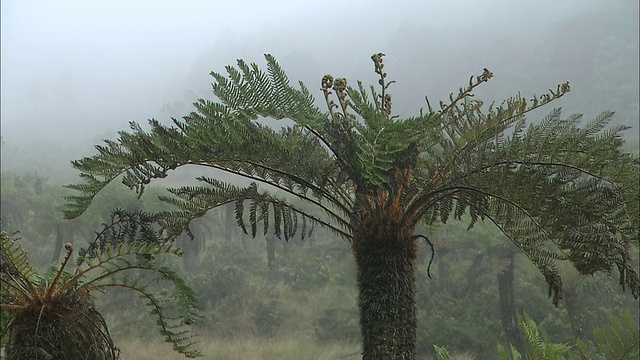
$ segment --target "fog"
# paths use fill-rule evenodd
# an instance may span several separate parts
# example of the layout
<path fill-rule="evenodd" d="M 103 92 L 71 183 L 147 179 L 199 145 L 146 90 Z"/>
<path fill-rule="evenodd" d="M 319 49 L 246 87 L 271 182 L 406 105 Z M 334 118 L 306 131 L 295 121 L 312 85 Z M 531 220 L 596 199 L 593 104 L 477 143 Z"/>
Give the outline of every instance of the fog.
<path fill-rule="evenodd" d="M 485 66 L 493 71 L 496 77 L 478 92 L 487 100 L 501 100 L 520 91 L 526 96 L 543 92 L 568 79 L 573 90 L 553 106 L 562 106 L 565 114 L 584 113 L 586 121 L 605 109 L 617 111 L 616 122 L 634 126 L 626 135 L 638 144 L 638 2 L 634 0 L 511 1 L 503 0 L 463 1 L 249 1 L 152 1 L 8 0 L 2 2 L 1 49 L 1 76 L 2 167 L 35 165 L 43 173 L 55 171 L 38 162 L 45 156 L 67 167 L 70 159 L 94 153 L 91 146 L 125 128 L 131 119 L 143 123 L 150 117 L 170 122 L 170 116 L 182 117 L 192 110 L 191 103 L 200 98 L 211 98 L 209 71 L 224 72 L 224 66 L 239 58 L 264 64 L 263 53 L 273 53 L 293 80 L 302 80 L 318 98 L 320 79 L 326 73 L 375 84 L 376 79 L 370 57 L 374 52 L 386 52 L 385 69 L 397 83 L 391 89 L 396 113 L 403 116 L 417 114 L 426 95 L 439 100 L 467 83 L 470 75 L 479 74 Z M 552 109 L 548 107 L 529 117 L 533 122 Z"/>

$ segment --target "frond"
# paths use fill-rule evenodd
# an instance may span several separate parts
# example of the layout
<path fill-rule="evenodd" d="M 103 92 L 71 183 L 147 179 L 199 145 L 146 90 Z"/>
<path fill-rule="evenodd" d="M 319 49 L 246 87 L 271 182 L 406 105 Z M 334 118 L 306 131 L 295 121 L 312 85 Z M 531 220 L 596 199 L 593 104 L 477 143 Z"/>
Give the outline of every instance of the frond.
<path fill-rule="evenodd" d="M 73 166 L 81 171 L 82 183 L 66 185 L 66 187 L 77 191 L 81 194 L 67 197 L 68 201 L 65 218 L 74 218 L 83 213 L 91 203 L 96 194 L 121 175 L 122 183 L 128 187 L 135 190 L 141 196 L 146 186 L 154 179 L 160 179 L 166 177 L 169 171 L 181 166 L 190 159 L 191 149 L 184 145 L 188 141 L 182 131 L 175 127 L 167 128 L 155 120 L 149 120 L 152 130 L 149 134 L 134 122 L 129 123 L 133 133 L 119 131 L 120 138 L 118 142 L 106 140 L 104 146 L 95 146 L 99 153 L 91 157 L 87 157 L 72 162 Z"/>
<path fill-rule="evenodd" d="M 20 243 L 11 239 L 7 233 L 2 231 L 0 235 L 1 239 L 0 258 L 0 284 L 2 303 L 5 304 L 5 299 L 8 300 L 24 297 L 34 301 L 40 296 L 35 285 L 40 279 L 36 271 L 28 262 L 27 252 L 23 250 Z"/>
<path fill-rule="evenodd" d="M 434 344 L 433 346 L 436 354 L 436 359 L 439 360 L 453 360 L 453 358 L 450 354 L 446 348 L 438 346 L 439 345 Z"/>
<path fill-rule="evenodd" d="M 562 248 L 555 243 L 553 238 L 541 223 L 537 222 L 535 217 L 515 204 L 497 197 L 490 197 L 488 201 L 488 206 L 484 209 L 479 209 L 475 206 L 471 206 L 491 221 L 523 252 L 538 269 L 543 276 L 548 285 L 548 296 L 553 298 L 553 303 L 557 305 L 562 296 L 562 282 L 556 261 L 569 259 L 569 257 Z"/>
<path fill-rule="evenodd" d="M 167 128 L 151 120 L 152 130 L 147 134 L 138 125 L 132 124 L 133 133 L 121 132 L 119 142 L 108 142 L 108 147 L 98 147 L 100 154 L 74 162 L 74 166 L 82 170 L 85 182 L 67 186 L 82 193 L 69 197 L 70 203 L 65 216 L 70 217 L 78 216 L 87 208 L 96 194 L 109 183 L 122 174 L 123 183 L 141 194 L 145 187 L 153 179 L 166 177 L 170 170 L 187 165 L 198 165 L 216 169 L 254 181 L 264 183 L 317 207 L 339 222 L 338 226 L 344 228 L 345 224 L 341 219 L 350 211 L 351 191 L 346 184 L 346 179 L 338 180 L 339 169 L 317 137 L 301 127 L 286 127 L 277 132 L 265 126 L 229 115 L 218 109 L 211 115 L 218 116 L 211 119 L 194 114 L 184 122 L 175 121 L 177 127 Z M 194 216 L 200 216 L 205 213 L 201 211 L 189 211 Z M 253 70 L 243 67 L 247 72 Z M 253 146 L 244 146 L 248 142 Z"/>
<path fill-rule="evenodd" d="M 79 292 L 89 292 L 117 287 L 125 288 L 138 293 L 146 300 L 145 305 L 150 309 L 150 313 L 156 318 L 159 329 L 166 341 L 172 343 L 174 350 L 190 358 L 201 356 L 199 351 L 192 349 L 196 337 L 191 332 L 190 326 L 196 323 L 200 317 L 194 293 L 178 275 L 169 268 L 157 265 L 156 262 L 147 260 L 148 258 L 165 254 L 180 256 L 183 252 L 169 244 L 158 245 L 146 242 L 131 242 L 113 247 L 109 244 L 103 253 L 98 252 L 94 258 L 86 258 L 79 265 L 75 265 L 76 271 L 68 277 L 56 292 L 63 293 L 73 290 Z M 167 292 L 167 282 L 171 286 Z"/>
<path fill-rule="evenodd" d="M 79 251 L 78 261 L 81 262 L 93 258 L 106 251 L 108 247 L 117 247 L 123 244 L 138 243 L 142 243 L 162 245 L 172 240 L 178 234 L 170 233 L 164 233 L 156 224 L 159 215 L 147 213 L 143 211 L 127 211 L 123 209 L 114 209 L 111 213 L 108 222 L 103 225 L 102 229 L 96 233 L 95 239 L 91 242 L 87 248 L 81 248 Z M 145 256 L 141 252 L 140 256 Z"/>
<path fill-rule="evenodd" d="M 310 126 L 320 131 L 319 121 L 327 117 L 313 104 L 314 100 L 304 86 L 301 91 L 289 85 L 289 80 L 284 72 L 273 56 L 266 54 L 265 58 L 267 62 L 267 73 L 263 72 L 256 64 L 247 65 L 244 61 L 238 60 L 237 69 L 231 66 L 226 67 L 228 78 L 219 73 L 211 72 L 216 81 L 212 87 L 214 95 L 220 99 L 231 111 L 244 118 L 252 119 L 259 115 L 276 119 L 288 118 L 303 126 Z"/>
<path fill-rule="evenodd" d="M 253 237 L 257 234 L 257 225 L 261 222 L 264 228 L 263 232 L 267 231 L 267 226 L 271 225 L 278 237 L 284 236 L 286 240 L 297 233 L 299 218 L 302 223 L 300 235 L 303 239 L 307 234 L 307 224 L 314 224 L 323 227 L 344 238 L 350 238 L 350 224 L 332 210 L 320 204 L 316 204 L 317 208 L 323 211 L 327 218 L 323 218 L 288 202 L 286 199 L 274 195 L 264 190 L 260 191 L 257 183 L 252 183 L 245 187 L 240 187 L 223 182 L 216 179 L 201 177 L 197 179 L 204 183 L 208 186 L 191 186 L 174 189 L 168 189 L 175 197 L 162 197 L 162 200 L 176 206 L 179 210 L 160 214 L 159 222 L 173 233 L 178 233 L 184 230 L 188 230 L 188 224 L 194 218 L 203 216 L 210 209 L 227 204 L 234 204 L 234 214 L 236 221 L 244 232 L 249 233 L 245 224 L 245 203 L 249 205 L 248 213 L 250 230 Z"/>
<path fill-rule="evenodd" d="M 594 332 L 597 346 L 600 351 L 604 355 L 606 359 L 615 359 L 626 360 L 637 359 L 640 354 L 640 337 L 637 324 L 629 312 L 625 310 L 619 318 L 612 319 L 610 323 L 601 328 L 596 328 Z"/>
<path fill-rule="evenodd" d="M 117 354 L 103 318 L 94 307 L 92 293 L 114 287 L 122 287 L 138 292 L 146 299 L 153 315 L 157 317 L 161 333 L 174 345 L 174 349 L 188 357 L 200 356 L 199 352 L 191 348 L 193 344 L 190 327 L 199 317 L 194 293 L 175 272 L 144 258 L 163 254 L 180 255 L 181 251 L 168 244 L 161 245 L 145 242 L 122 243 L 114 247 L 109 244 L 103 252 L 97 252 L 93 258 L 86 258 L 74 265 L 75 272 L 66 271 L 73 249 L 70 243 L 66 244 L 67 254 L 61 266 L 52 266 L 48 275 L 41 277 L 28 264 L 25 251 L 3 231 L 2 242 L 0 281 L 1 287 L 0 308 L 7 311 L 12 320 L 7 330 L 9 334 L 8 352 L 13 357 L 40 342 L 47 352 L 57 357 L 81 351 L 87 356 L 92 357 L 104 350 L 105 359 L 115 359 Z M 172 284 L 171 291 L 167 291 L 167 283 Z M 38 327 L 44 328 L 39 333 L 33 330 Z"/>
<path fill-rule="evenodd" d="M 630 261 L 629 245 L 638 242 L 638 195 L 640 191 L 638 157 L 623 151 L 620 136 L 623 127 L 605 128 L 612 114 L 604 113 L 583 128 L 577 127 L 581 117 L 577 115 L 562 119 L 560 109 L 555 109 L 540 124 L 525 127 L 523 118 L 516 122 L 513 134 L 508 138 L 503 137 L 500 125 L 487 133 L 483 140 L 470 147 L 474 131 L 462 129 L 464 148 L 444 145 L 441 152 L 433 152 L 431 158 L 422 162 L 425 171 L 418 174 L 423 177 L 423 192 L 409 208 L 406 218 L 416 214 L 431 221 L 446 221 L 451 214 L 460 220 L 462 214 L 471 214 L 470 228 L 479 219 L 490 218 L 518 245 L 527 244 L 533 248 L 522 248 L 550 282 L 555 303 L 558 299 L 560 280 L 555 270 L 554 259 L 569 259 L 582 274 L 592 274 L 597 271 L 609 271 L 616 267 L 620 270 L 620 284 L 637 297 L 639 293 L 638 276 Z"/>
<path fill-rule="evenodd" d="M 555 343 L 551 342 L 543 331 L 539 330 L 535 322 L 525 313 L 524 318 L 520 317 L 521 326 L 528 344 L 527 349 L 527 359 L 563 359 L 565 354 L 571 350 L 571 345 Z"/>

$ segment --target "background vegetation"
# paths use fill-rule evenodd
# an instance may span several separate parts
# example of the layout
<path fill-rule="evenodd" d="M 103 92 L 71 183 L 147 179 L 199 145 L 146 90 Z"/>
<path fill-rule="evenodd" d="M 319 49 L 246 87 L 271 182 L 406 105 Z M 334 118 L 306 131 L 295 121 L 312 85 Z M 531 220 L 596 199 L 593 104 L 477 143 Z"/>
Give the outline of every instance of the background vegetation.
<path fill-rule="evenodd" d="M 238 58 L 257 59 L 265 52 L 276 54 L 292 80 L 301 79 L 314 90 L 323 74 L 339 69 L 346 78 L 366 80 L 371 68 L 360 61 L 379 49 L 388 53 L 388 67 L 398 82 L 393 105 L 403 115 L 411 115 L 426 93 L 438 100 L 468 75 L 486 66 L 500 75 L 481 97 L 502 98 L 516 89 L 534 91 L 564 80 L 571 81 L 573 91 L 559 102 L 566 114 L 582 112 L 587 120 L 604 110 L 615 110 L 614 122 L 635 127 L 626 133 L 630 149 L 638 151 L 638 2 L 632 0 L 512 3 L 491 0 L 472 7 L 451 0 L 462 10 L 443 12 L 443 6 L 430 1 L 409 6 L 375 7 L 356 2 L 343 9 L 322 2 L 293 16 L 280 8 L 265 20 L 265 8 L 250 9 L 240 0 L 241 11 L 223 11 L 227 29 L 209 28 L 223 20 L 197 2 L 173 10 L 159 0 L 123 11 L 106 2 L 97 11 L 94 2 L 72 2 L 73 12 L 56 2 L 2 1 L 2 83 L 1 216 L 4 230 L 18 233 L 33 263 L 42 270 L 62 256 L 64 242 L 71 241 L 77 249 L 86 246 L 114 206 L 158 206 L 152 186 L 139 204 L 129 191 L 110 189 L 82 218 L 62 222 L 62 184 L 78 180 L 68 161 L 91 152 L 91 145 L 110 137 L 132 119 L 142 122 L 153 115 L 165 123 L 190 111 L 193 98 L 211 96 L 208 73 Z M 266 239 L 245 237 L 223 211 L 209 214 L 194 242 L 184 239 L 185 255 L 174 265 L 203 299 L 213 296 L 202 304 L 201 348 L 208 358 L 247 359 L 355 359 L 359 350 L 354 270 L 348 244 L 318 232 L 303 244 L 276 242 L 274 266 L 269 270 Z M 426 337 L 455 354 L 472 354 L 478 359 L 496 359 L 497 341 L 506 346 L 507 338 L 500 321 L 497 277 L 506 264 L 493 254 L 494 230 L 466 232 L 465 226 L 450 222 L 434 235 L 436 258 L 428 279 L 426 265 L 431 250 L 421 247 L 419 347 L 421 356 L 434 355 L 432 344 L 420 341 Z M 638 303 L 620 291 L 613 276 L 564 278 L 576 301 L 554 308 L 546 297 L 544 280 L 517 255 L 514 262 L 516 303 L 520 312 L 526 311 L 553 342 L 574 344 L 576 333 L 593 340 L 592 330 L 628 308 L 634 324 L 638 325 Z M 124 359 L 181 358 L 157 336 L 156 325 L 146 314 L 141 301 L 126 293 L 112 293 L 97 300 Z M 109 17 L 114 11 L 129 17 L 115 20 Z M 248 30 L 246 16 L 258 13 Z M 162 19 L 153 9 L 171 10 Z M 116 40 L 108 44 L 107 33 L 115 33 Z M 441 246 L 453 237 L 456 246 Z M 40 8 L 41 16 L 33 16 L 33 8 Z M 302 9 L 312 2 L 299 1 Z M 134 28 L 147 31 L 140 36 Z"/>
<path fill-rule="evenodd" d="M 169 262 L 195 291 L 202 307 L 203 318 L 197 328 L 201 349 L 207 358 L 301 359 L 359 358 L 359 328 L 356 304 L 355 270 L 348 243 L 334 238 L 318 229 L 304 243 L 295 238 L 288 243 L 275 239 L 274 256 L 269 267 L 266 237 L 244 236 L 227 208 L 214 211 L 194 224 L 195 239 L 183 238 L 176 244 L 185 249 L 185 256 Z M 505 345 L 510 341 L 502 327 L 499 300 L 498 277 L 509 265 L 495 248 L 495 244 L 502 243 L 496 230 L 482 224 L 472 231 L 466 231 L 466 224 L 453 222 L 430 231 L 436 257 L 431 267 L 427 267 L 432 251 L 423 243 L 420 250 L 418 349 L 421 359 L 434 356 L 434 343 L 454 354 L 472 354 L 477 359 L 496 359 L 498 342 Z M 125 204 L 131 209 L 158 210 L 161 205 L 155 198 L 160 190 L 152 187 L 140 201 L 126 188 L 112 187 L 81 217 L 71 222 L 59 220 L 63 191 L 61 185 L 41 178 L 37 174 L 3 171 L 1 182 L 3 228 L 10 233 L 17 232 L 35 267 L 45 269 L 62 255 L 58 243 L 69 241 L 79 250 L 93 240 L 92 232 L 110 215 L 104 210 Z M 514 287 L 518 312 L 527 313 L 554 343 L 575 344 L 577 336 L 587 342 L 595 341 L 593 330 L 628 310 L 637 327 L 639 317 L 637 303 L 630 294 L 621 291 L 616 280 L 617 274 L 582 277 L 568 268 L 564 270 L 565 286 L 571 301 L 563 301 L 557 309 L 546 296 L 546 281 L 528 260 L 516 255 L 514 259 Z M 168 345 L 162 343 L 152 317 L 148 315 L 141 300 L 124 291 L 98 295 L 98 310 L 102 312 L 124 359 L 148 359 L 173 356 Z"/>

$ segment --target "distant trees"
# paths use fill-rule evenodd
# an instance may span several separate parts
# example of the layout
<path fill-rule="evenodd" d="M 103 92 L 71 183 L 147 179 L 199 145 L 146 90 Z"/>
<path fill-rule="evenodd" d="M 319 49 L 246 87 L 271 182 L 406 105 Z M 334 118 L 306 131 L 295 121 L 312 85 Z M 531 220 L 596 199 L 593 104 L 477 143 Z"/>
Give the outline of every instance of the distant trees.
<path fill-rule="evenodd" d="M 139 234 L 150 241 L 168 241 L 189 228 L 189 223 L 216 207 L 232 203 L 237 224 L 255 237 L 261 225 L 265 235 L 271 227 L 277 237 L 288 239 L 297 234 L 306 237 L 311 226 L 321 226 L 350 241 L 356 265 L 364 359 L 413 359 L 416 355 L 416 277 L 417 241 L 429 238 L 414 233 L 418 222 L 431 224 L 469 215 L 471 228 L 479 219 L 493 222 L 544 275 L 555 304 L 562 298 L 562 284 L 556 262 L 568 259 L 583 275 L 618 268 L 621 286 L 638 297 L 638 276 L 630 261 L 630 248 L 638 244 L 638 156 L 625 152 L 619 135 L 623 127 L 605 128 L 614 113 L 605 112 L 581 128 L 579 115 L 562 118 L 559 109 L 554 110 L 538 125 L 526 125 L 524 115 L 568 93 L 568 83 L 528 100 L 518 94 L 499 105 L 487 106 L 472 93 L 494 75 L 486 69 L 435 109 L 430 103 L 415 116 L 400 120 L 392 111 L 391 84 L 384 69 L 383 54 L 374 54 L 372 58 L 380 87 L 348 86 L 346 79 L 324 75 L 321 86 L 329 112 L 320 111 L 306 86 L 293 87 L 273 56 L 266 55 L 267 71 L 239 59 L 237 67 L 227 66 L 228 77 L 214 72 L 213 93 L 220 101 L 198 100 L 197 111 L 168 127 L 153 119 L 149 133 L 132 121 L 131 132 L 120 131 L 118 139 L 97 147 L 99 153 L 73 162 L 84 182 L 68 186 L 80 193 L 71 197 L 66 214 L 71 219 L 83 213 L 102 189 L 117 178 L 141 194 L 152 179 L 163 178 L 176 168 L 193 165 L 230 174 L 250 182 L 244 186 L 226 178 L 201 176 L 198 184 L 169 189 L 172 195 L 161 198 L 179 209 L 151 216 L 162 230 Z M 263 118 L 288 119 L 278 131 L 264 124 Z"/>

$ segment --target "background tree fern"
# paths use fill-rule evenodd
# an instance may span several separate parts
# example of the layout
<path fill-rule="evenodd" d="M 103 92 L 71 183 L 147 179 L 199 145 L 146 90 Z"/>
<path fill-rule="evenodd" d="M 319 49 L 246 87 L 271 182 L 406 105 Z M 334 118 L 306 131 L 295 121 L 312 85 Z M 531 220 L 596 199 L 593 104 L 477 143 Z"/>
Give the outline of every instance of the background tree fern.
<path fill-rule="evenodd" d="M 167 127 L 151 119 L 149 132 L 131 122 L 131 132 L 120 131 L 118 139 L 97 147 L 98 154 L 72 162 L 85 181 L 68 186 L 80 193 L 71 197 L 66 215 L 72 219 L 85 211 L 96 194 L 117 178 L 140 194 L 151 180 L 166 177 L 170 171 L 189 164 L 225 172 L 249 181 L 247 186 L 208 177 L 198 177 L 199 185 L 170 189 L 173 196 L 162 198 L 178 209 L 153 215 L 162 229 L 157 233 L 159 241 L 168 241 L 187 229 L 189 222 L 217 206 L 233 203 L 237 222 L 245 232 L 257 233 L 257 226 L 272 227 L 280 238 L 306 232 L 309 225 L 321 226 L 350 241 L 358 270 L 359 301 L 364 359 L 415 358 L 416 341 L 415 264 L 417 253 L 416 226 L 421 220 L 429 224 L 470 215 L 470 227 L 479 220 L 491 220 L 530 258 L 547 280 L 554 303 L 560 301 L 562 285 L 556 261 L 570 260 L 583 275 L 618 268 L 621 284 L 638 297 L 638 277 L 630 262 L 629 247 L 638 244 L 638 157 L 624 152 L 620 135 L 624 127 L 606 127 L 613 113 L 604 113 L 581 128 L 579 115 L 562 118 L 558 108 L 538 125 L 526 125 L 524 115 L 568 93 L 568 82 L 530 100 L 518 95 L 487 107 L 472 92 L 494 75 L 487 69 L 434 108 L 430 103 L 415 116 L 403 119 L 393 115 L 390 88 L 381 53 L 371 56 L 380 87 L 348 86 L 346 79 L 325 75 L 320 85 L 329 112 L 320 111 L 306 86 L 293 87 L 273 56 L 266 55 L 266 70 L 239 60 L 236 67 L 227 66 L 227 76 L 213 72 L 213 92 L 219 101 L 200 100 L 194 104 L 196 111 Z M 262 118 L 290 119 L 279 131 L 263 124 Z"/>

